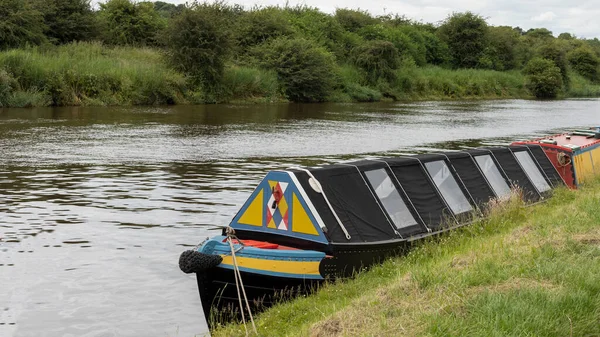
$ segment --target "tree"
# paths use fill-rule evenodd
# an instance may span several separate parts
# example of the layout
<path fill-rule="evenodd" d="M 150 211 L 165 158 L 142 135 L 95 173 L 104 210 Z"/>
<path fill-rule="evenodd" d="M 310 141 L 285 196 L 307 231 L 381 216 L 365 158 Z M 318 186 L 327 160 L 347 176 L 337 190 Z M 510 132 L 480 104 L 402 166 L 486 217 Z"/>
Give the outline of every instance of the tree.
<path fill-rule="evenodd" d="M 573 69 L 582 76 L 592 81 L 596 82 L 600 80 L 599 75 L 598 67 L 600 63 L 600 58 L 592 51 L 590 47 L 586 46 L 582 46 L 573 50 L 566 55 Z"/>
<path fill-rule="evenodd" d="M 564 33 L 559 34 L 558 39 L 568 40 L 572 40 L 576 38 L 571 34 L 566 32 L 562 32 Z"/>
<path fill-rule="evenodd" d="M 541 39 L 551 39 L 554 37 L 553 36 L 552 32 L 545 28 L 532 28 L 527 31 L 525 35 L 532 38 Z"/>
<path fill-rule="evenodd" d="M 182 11 L 185 7 L 186 6 L 182 4 L 176 5 L 172 4 L 161 1 L 155 1 L 154 3 L 154 7 L 161 17 L 166 18 L 170 18 L 176 15 Z"/>
<path fill-rule="evenodd" d="M 501 26 L 503 27 L 489 27 L 489 45 L 487 50 L 486 48 L 486 54 L 490 59 L 492 63 L 492 69 L 503 71 L 517 68 L 517 49 L 520 42 L 519 37 L 519 33 L 511 27 Z"/>
<path fill-rule="evenodd" d="M 452 59 L 453 66 L 457 68 L 473 68 L 478 66 L 481 57 L 488 43 L 488 27 L 485 19 L 478 15 L 468 12 L 463 13 L 455 13 L 449 16 L 439 28 L 438 33 L 441 39 L 448 45 Z"/>
<path fill-rule="evenodd" d="M 47 41 L 44 32 L 47 28 L 43 20 L 43 16 L 41 12 L 33 7 L 30 3 L 24 0 L 0 0 L 0 50 L 21 47 L 27 45 L 39 45 Z"/>
<path fill-rule="evenodd" d="M 568 88 L 570 84 L 568 73 L 568 62 L 566 56 L 566 49 L 563 45 L 560 40 L 554 40 L 554 39 L 541 45 L 537 52 L 537 54 L 541 57 L 551 61 L 559 68 L 561 75 L 563 84 Z"/>
<path fill-rule="evenodd" d="M 288 99 L 295 102 L 316 102 L 325 101 L 333 87 L 334 69 L 333 56 L 322 48 L 317 46 L 311 41 L 300 38 L 292 39 L 283 37 L 273 40 L 269 43 L 257 47 L 254 51 L 264 68 L 276 71 L 279 82 Z"/>
<path fill-rule="evenodd" d="M 359 10 L 343 9 L 337 8 L 335 14 L 335 18 L 342 26 L 346 30 L 352 32 L 358 32 L 362 28 L 368 25 L 371 25 L 379 23 L 379 21 L 371 16 L 368 12 Z"/>
<path fill-rule="evenodd" d="M 256 9 L 243 13 L 238 21 L 238 28 L 236 31 L 236 37 L 237 43 L 243 53 L 250 47 L 255 46 L 268 41 L 268 40 L 282 36 L 288 36 L 293 34 L 293 30 L 291 25 L 283 10 L 276 7 L 266 7 L 268 8 Z"/>
<path fill-rule="evenodd" d="M 96 37 L 97 29 L 96 18 L 92 10 L 89 0 L 37 0 L 36 7 L 43 13 L 44 21 L 48 28 L 46 34 L 52 43 L 62 44 L 74 41 L 81 41 L 90 40 Z"/>
<path fill-rule="evenodd" d="M 117 45 L 134 45 L 138 46 L 153 45 L 157 43 L 157 35 L 166 25 L 165 19 L 161 17 L 154 8 L 154 4 L 149 2 L 143 2 L 135 3 L 130 0 L 109 0 L 108 2 L 100 4 L 99 18 L 103 35 L 104 42 Z"/>
<path fill-rule="evenodd" d="M 207 93 L 214 95 L 219 88 L 223 74 L 226 61 L 231 54 L 232 48 L 232 38 L 227 27 L 231 25 L 229 17 L 229 8 L 220 3 L 208 4 L 195 4 L 190 7 L 185 8 L 181 13 L 173 18 L 164 35 L 164 42 L 169 63 L 177 69 L 182 71 L 191 78 L 193 83 L 202 86 Z"/>
<path fill-rule="evenodd" d="M 555 98 L 562 87 L 562 78 L 560 70 L 551 60 L 549 60 L 537 57 L 531 60 L 524 69 L 524 72 L 527 76 L 526 86 L 531 93 L 538 98 Z"/>
<path fill-rule="evenodd" d="M 399 64 L 398 51 L 392 42 L 377 40 L 375 41 L 369 41 L 357 48 L 354 63 L 361 68 L 367 73 L 367 81 L 371 84 L 377 84 L 379 80 L 383 80 L 389 83 L 395 81 L 395 70 L 398 69 Z"/>

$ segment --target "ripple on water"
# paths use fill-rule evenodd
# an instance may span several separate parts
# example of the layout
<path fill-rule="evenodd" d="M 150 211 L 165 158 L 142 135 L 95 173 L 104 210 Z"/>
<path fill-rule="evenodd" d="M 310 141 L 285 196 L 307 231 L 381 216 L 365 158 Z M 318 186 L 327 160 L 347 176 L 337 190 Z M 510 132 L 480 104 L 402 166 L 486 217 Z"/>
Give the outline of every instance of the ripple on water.
<path fill-rule="evenodd" d="M 180 252 L 219 232 L 218 226 L 227 224 L 266 171 L 300 165 L 316 166 L 344 160 L 505 144 L 515 139 L 536 137 L 572 123 L 576 126 L 597 123 L 597 100 L 548 102 L 522 101 L 389 103 L 348 105 L 199 106 L 193 107 L 22 109 L 0 110 L 0 280 L 3 290 L 0 294 L 0 336 L 116 335 L 121 336 L 157 335 L 186 336 L 206 332 L 194 280 L 178 271 L 176 262 Z"/>

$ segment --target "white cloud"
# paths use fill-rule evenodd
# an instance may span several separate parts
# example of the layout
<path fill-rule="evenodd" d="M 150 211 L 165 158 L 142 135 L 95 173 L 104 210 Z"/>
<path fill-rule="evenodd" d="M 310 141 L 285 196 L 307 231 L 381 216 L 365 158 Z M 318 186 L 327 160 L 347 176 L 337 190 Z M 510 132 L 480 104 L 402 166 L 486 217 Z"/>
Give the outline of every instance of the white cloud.
<path fill-rule="evenodd" d="M 554 20 L 557 16 L 554 12 L 549 11 L 540 14 L 531 18 L 532 21 L 539 22 L 549 22 Z"/>

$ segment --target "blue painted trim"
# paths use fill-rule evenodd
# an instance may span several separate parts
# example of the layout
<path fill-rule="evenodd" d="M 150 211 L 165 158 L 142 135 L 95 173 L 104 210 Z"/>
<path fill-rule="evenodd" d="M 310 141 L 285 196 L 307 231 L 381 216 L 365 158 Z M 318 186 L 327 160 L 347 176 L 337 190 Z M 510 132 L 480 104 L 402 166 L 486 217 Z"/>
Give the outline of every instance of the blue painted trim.
<path fill-rule="evenodd" d="M 308 250 L 292 250 L 264 249 L 246 246 L 242 249 L 236 252 L 236 256 L 254 258 L 268 260 L 291 261 L 314 262 L 320 261 L 327 255 L 323 252 Z M 198 251 L 206 254 L 219 255 L 231 255 L 231 248 L 227 242 L 222 242 L 227 238 L 224 236 L 216 236 L 206 242 L 200 247 L 199 246 Z M 235 250 L 239 249 L 243 245 L 238 244 L 234 244 Z"/>

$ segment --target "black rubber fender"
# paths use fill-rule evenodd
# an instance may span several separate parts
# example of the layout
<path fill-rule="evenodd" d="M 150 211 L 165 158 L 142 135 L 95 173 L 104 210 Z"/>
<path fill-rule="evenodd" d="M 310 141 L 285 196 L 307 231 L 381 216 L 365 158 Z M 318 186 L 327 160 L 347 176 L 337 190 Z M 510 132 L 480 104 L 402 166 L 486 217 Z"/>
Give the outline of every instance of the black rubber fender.
<path fill-rule="evenodd" d="M 212 255 L 206 254 L 193 250 L 186 250 L 180 255 L 179 262 L 179 266 L 182 271 L 187 274 L 192 273 L 197 273 L 205 271 L 218 265 L 222 262 L 222 257 L 219 255 Z"/>

